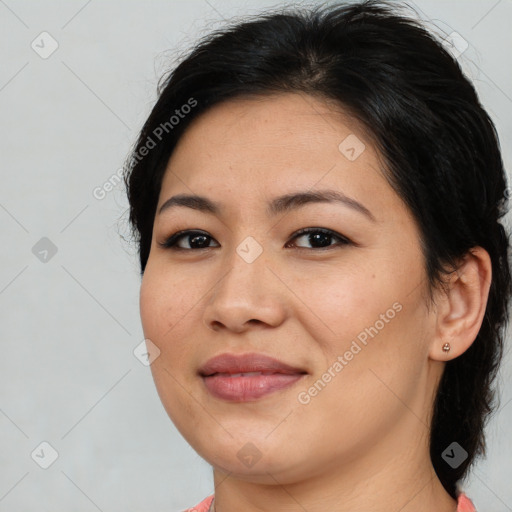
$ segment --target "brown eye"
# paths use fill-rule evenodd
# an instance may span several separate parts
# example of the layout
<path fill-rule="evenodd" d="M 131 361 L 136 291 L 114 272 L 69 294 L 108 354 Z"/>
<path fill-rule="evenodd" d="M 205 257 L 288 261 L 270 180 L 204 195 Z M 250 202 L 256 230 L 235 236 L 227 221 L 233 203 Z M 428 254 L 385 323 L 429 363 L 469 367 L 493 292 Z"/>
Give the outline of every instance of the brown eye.
<path fill-rule="evenodd" d="M 323 228 L 306 228 L 299 231 L 292 236 L 292 240 L 303 238 L 311 247 L 296 246 L 298 245 L 288 242 L 285 247 L 296 247 L 300 249 L 326 249 L 338 247 L 351 244 L 350 240 L 343 236 L 333 231 Z M 182 250 L 186 251 L 206 249 L 213 247 L 209 244 L 214 240 L 211 236 L 204 232 L 195 230 L 186 230 L 177 232 L 169 237 L 163 242 L 158 243 L 160 247 L 176 250 Z"/>
<path fill-rule="evenodd" d="M 193 250 L 210 248 L 209 242 L 214 239 L 206 233 L 199 231 L 185 230 L 187 231 L 181 231 L 174 234 L 169 237 L 163 242 L 159 242 L 159 245 L 164 248 L 171 248 L 175 250 Z M 183 239 L 188 246 L 188 247 L 179 245 Z"/>
<path fill-rule="evenodd" d="M 304 238 L 305 241 L 313 246 L 312 248 L 298 246 L 299 248 L 314 249 L 320 249 L 333 247 L 337 247 L 341 245 L 347 245 L 351 243 L 347 238 L 333 231 L 323 228 L 305 228 L 293 235 L 292 239 Z M 332 240 L 337 240 L 338 242 L 333 245 L 331 244 Z"/>

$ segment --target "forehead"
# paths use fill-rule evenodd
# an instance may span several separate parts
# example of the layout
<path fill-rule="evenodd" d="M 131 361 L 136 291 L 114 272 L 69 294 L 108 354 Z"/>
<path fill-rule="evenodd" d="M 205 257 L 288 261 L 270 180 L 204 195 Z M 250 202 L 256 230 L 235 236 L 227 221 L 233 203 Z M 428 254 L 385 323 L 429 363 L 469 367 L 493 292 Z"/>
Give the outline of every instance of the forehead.
<path fill-rule="evenodd" d="M 197 117 L 184 133 L 175 149 L 174 154 L 178 153 L 185 147 L 199 144 L 210 149 L 217 147 L 224 149 L 229 146 L 242 151 L 264 147 L 270 150 L 274 148 L 285 149 L 289 152 L 298 151 L 315 152 L 315 147 L 322 146 L 322 152 L 331 145 L 331 154 L 337 157 L 339 153 L 338 146 L 348 134 L 354 134 L 360 139 L 369 139 L 368 135 L 358 121 L 346 114 L 340 105 L 303 94 L 293 93 L 233 99 L 217 104 Z"/>
<path fill-rule="evenodd" d="M 245 201 L 250 197 L 267 197 L 299 189 L 334 188 L 357 197 L 372 197 L 377 208 L 389 207 L 391 202 L 399 200 L 382 174 L 382 159 L 374 147 L 370 138 L 359 123 L 344 112 L 341 106 L 308 95 L 288 93 L 277 95 L 230 100 L 214 106 L 193 121 L 180 139 L 169 161 L 162 184 L 161 195 L 166 196 L 172 193 L 210 193 L 230 201 Z M 161 197 L 160 204 L 166 199 Z"/>

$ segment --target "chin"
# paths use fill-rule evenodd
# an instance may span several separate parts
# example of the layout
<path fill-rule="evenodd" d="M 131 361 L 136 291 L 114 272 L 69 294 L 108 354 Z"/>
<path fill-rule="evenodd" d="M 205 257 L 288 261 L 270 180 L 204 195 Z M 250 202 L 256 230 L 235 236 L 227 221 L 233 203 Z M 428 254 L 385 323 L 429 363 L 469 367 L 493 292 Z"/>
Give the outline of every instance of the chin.
<path fill-rule="evenodd" d="M 260 438 L 252 437 L 252 442 L 244 434 L 239 441 L 235 435 L 232 439 L 221 427 L 223 434 L 222 440 L 207 442 L 203 439 L 198 443 L 191 439 L 191 444 L 200 456 L 218 471 L 243 480 L 261 484 L 275 485 L 277 481 L 271 477 L 279 475 L 284 479 L 292 477 L 295 469 L 302 472 L 308 459 L 305 453 L 290 446 L 290 453 L 283 449 L 284 439 L 276 437 L 272 439 L 265 439 L 266 433 L 261 435 Z M 294 457 L 301 453 L 300 459 L 295 460 Z"/>

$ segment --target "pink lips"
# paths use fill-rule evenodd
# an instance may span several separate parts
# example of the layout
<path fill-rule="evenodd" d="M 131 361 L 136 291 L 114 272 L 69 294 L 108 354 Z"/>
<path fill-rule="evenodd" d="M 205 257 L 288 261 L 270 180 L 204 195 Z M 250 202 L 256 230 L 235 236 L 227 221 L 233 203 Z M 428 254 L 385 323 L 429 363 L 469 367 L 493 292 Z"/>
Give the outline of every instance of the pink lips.
<path fill-rule="evenodd" d="M 240 355 L 225 353 L 208 360 L 206 364 L 201 367 L 199 372 L 209 392 L 216 397 L 228 401 L 254 401 L 270 393 L 287 388 L 307 374 L 305 370 L 291 366 L 264 354 L 252 353 Z"/>

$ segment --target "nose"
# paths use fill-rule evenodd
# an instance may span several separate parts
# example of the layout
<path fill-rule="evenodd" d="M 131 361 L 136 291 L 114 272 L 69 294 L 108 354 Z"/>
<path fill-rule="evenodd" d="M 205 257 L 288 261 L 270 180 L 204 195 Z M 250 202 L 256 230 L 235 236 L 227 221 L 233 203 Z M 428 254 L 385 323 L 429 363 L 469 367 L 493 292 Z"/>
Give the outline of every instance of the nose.
<path fill-rule="evenodd" d="M 286 316 L 286 288 L 270 267 L 274 265 L 267 265 L 267 259 L 262 253 L 255 261 L 249 262 L 245 261 L 238 253 L 234 252 L 230 258 L 221 277 L 214 286 L 204 311 L 204 322 L 207 327 L 215 331 L 227 330 L 238 333 L 254 327 L 261 328 L 267 326 L 277 327 L 283 322 Z"/>

